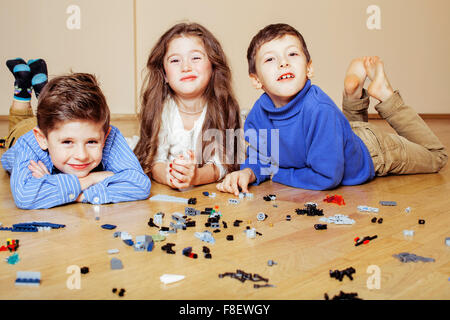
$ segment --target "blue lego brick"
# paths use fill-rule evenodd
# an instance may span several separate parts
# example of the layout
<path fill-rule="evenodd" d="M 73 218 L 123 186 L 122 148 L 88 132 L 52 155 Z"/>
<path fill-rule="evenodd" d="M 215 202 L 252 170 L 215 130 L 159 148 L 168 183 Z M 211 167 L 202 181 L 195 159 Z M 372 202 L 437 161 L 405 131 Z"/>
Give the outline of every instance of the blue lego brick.
<path fill-rule="evenodd" d="M 111 230 L 116 228 L 116 227 L 115 225 L 107 224 L 103 224 L 101 227 L 104 229 Z"/>

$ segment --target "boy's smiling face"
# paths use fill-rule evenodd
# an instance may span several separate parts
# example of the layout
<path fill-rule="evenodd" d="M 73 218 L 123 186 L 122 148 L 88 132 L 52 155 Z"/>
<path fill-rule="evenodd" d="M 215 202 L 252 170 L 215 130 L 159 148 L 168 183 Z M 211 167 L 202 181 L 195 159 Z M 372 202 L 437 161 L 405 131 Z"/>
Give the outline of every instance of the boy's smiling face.
<path fill-rule="evenodd" d="M 72 174 L 80 178 L 86 177 L 89 173 L 99 165 L 102 160 L 103 150 L 106 138 L 102 124 L 98 124 L 90 121 L 75 120 L 62 123 L 48 133 L 47 138 L 39 128 L 34 128 L 33 131 L 40 147 L 44 150 L 48 150 L 53 164 L 58 169 L 62 172 L 68 174 Z"/>
<path fill-rule="evenodd" d="M 298 92 L 302 90 L 309 77 L 312 75 L 312 61 L 307 62 L 306 57 L 302 50 L 302 46 L 300 40 L 294 35 L 287 34 L 279 38 L 274 39 L 265 43 L 257 50 L 255 58 L 256 74 L 250 74 L 254 88 L 262 89 L 268 94 L 277 108 L 281 107 L 287 104 Z"/>

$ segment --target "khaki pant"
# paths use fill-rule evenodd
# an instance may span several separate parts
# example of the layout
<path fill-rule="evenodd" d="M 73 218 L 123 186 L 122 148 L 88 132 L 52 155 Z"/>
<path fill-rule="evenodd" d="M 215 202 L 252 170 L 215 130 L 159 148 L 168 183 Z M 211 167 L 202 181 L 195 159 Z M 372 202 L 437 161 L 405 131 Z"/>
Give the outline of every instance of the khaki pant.
<path fill-rule="evenodd" d="M 358 100 L 343 99 L 343 112 L 349 121 L 354 132 L 360 137 L 367 147 L 373 160 L 376 175 L 381 176 L 389 174 L 401 174 L 432 173 L 437 172 L 447 164 L 448 157 L 443 145 L 423 120 L 411 107 L 405 105 L 397 90 L 389 99 L 375 106 L 375 108 L 381 117 L 387 121 L 397 134 L 387 133 L 380 128 L 368 122 L 368 115 L 369 97 L 364 89 L 362 98 Z"/>
<path fill-rule="evenodd" d="M 13 146 L 17 139 L 32 129 L 37 126 L 37 120 L 33 113 L 31 107 L 27 110 L 22 112 L 18 111 L 13 111 L 11 106 L 9 113 L 9 132 L 6 141 L 5 148 L 8 149 Z"/>

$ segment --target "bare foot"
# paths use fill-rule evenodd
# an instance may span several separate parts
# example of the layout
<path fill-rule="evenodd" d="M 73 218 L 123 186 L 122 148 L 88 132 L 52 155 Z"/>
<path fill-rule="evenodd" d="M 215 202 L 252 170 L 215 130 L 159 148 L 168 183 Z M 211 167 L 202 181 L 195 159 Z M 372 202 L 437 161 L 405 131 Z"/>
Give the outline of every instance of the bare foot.
<path fill-rule="evenodd" d="M 363 59 L 364 61 L 364 66 L 368 77 L 372 82 L 374 78 L 376 71 L 376 62 L 381 59 L 377 56 L 372 56 L 374 57 L 369 56 L 365 56 Z"/>
<path fill-rule="evenodd" d="M 367 76 L 365 67 L 364 66 L 364 58 L 355 58 L 350 64 L 347 70 L 344 81 L 344 97 L 351 99 L 360 99 L 362 95 L 362 91 L 365 80 Z"/>
<path fill-rule="evenodd" d="M 381 59 L 377 57 L 372 57 L 372 59 L 368 59 L 365 63 L 367 74 L 373 77 L 372 81 L 368 87 L 367 91 L 370 96 L 375 98 L 381 102 L 385 101 L 392 96 L 394 92 L 388 80 L 384 70 L 384 65 Z"/>

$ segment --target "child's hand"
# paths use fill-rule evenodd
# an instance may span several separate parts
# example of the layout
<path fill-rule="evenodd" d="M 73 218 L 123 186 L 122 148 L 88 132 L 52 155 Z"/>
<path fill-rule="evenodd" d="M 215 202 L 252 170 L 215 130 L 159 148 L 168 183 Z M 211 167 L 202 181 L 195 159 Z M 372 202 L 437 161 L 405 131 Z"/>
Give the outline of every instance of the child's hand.
<path fill-rule="evenodd" d="M 188 152 L 188 160 L 182 155 L 169 164 L 168 169 L 168 185 L 174 188 L 182 189 L 193 185 L 194 179 L 197 171 L 197 167 L 194 160 L 194 153 L 191 149 Z"/>
<path fill-rule="evenodd" d="M 41 160 L 39 160 L 37 164 L 34 160 L 30 160 L 30 165 L 29 163 L 28 168 L 31 172 L 33 177 L 37 178 L 41 178 L 47 174 L 50 174 L 48 170 Z"/>
<path fill-rule="evenodd" d="M 248 184 L 254 182 L 256 178 L 252 170 L 248 168 L 241 170 L 237 171 L 227 174 L 222 182 L 216 185 L 216 187 L 219 191 L 224 192 L 232 193 L 237 196 L 239 195 L 239 187 L 241 188 L 243 193 L 248 193 Z"/>
<path fill-rule="evenodd" d="M 82 191 L 83 190 L 84 190 L 91 186 L 100 182 L 109 177 L 114 175 L 114 173 L 110 171 L 101 171 L 99 172 L 93 172 L 89 173 L 86 177 L 80 178 L 79 179 Z"/>

